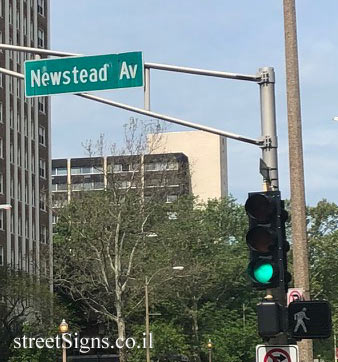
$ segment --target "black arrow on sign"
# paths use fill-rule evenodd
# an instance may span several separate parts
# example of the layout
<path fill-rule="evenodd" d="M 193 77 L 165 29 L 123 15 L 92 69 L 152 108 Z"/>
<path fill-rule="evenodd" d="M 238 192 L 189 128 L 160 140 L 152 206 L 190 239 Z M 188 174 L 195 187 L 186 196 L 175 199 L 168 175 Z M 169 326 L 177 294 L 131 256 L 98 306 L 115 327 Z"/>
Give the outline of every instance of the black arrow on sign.
<path fill-rule="evenodd" d="M 287 359 L 286 358 L 286 357 L 280 354 L 279 356 L 272 356 L 273 360 L 273 362 L 277 362 L 281 361 L 281 362 Z"/>

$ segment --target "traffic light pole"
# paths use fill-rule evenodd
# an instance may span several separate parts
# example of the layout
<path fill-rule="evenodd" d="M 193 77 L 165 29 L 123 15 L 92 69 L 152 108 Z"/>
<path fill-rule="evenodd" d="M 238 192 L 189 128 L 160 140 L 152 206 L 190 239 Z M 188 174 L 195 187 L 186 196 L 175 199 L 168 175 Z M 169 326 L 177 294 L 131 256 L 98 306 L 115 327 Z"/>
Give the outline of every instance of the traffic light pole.
<path fill-rule="evenodd" d="M 268 168 L 267 177 L 264 177 L 263 182 L 263 191 L 276 191 L 279 189 L 278 174 L 278 163 L 277 146 L 278 148 L 276 125 L 275 98 L 275 76 L 274 69 L 270 67 L 259 68 L 261 79 L 259 83 L 260 87 L 261 119 L 261 131 L 263 143 L 261 147 L 262 151 L 262 159 Z M 269 301 L 273 300 L 277 302 L 282 306 L 286 306 L 286 295 L 284 287 L 279 287 L 267 290 L 265 299 Z M 283 333 L 275 337 L 269 339 L 269 344 L 287 344 L 287 333 Z"/>
<path fill-rule="evenodd" d="M 273 68 L 269 67 L 259 69 L 261 76 L 261 81 L 259 82 L 260 88 L 261 114 L 261 127 L 262 141 L 264 142 L 261 147 L 262 151 L 262 159 L 268 167 L 268 179 L 264 179 L 265 186 L 268 190 L 275 191 L 279 190 L 278 175 L 277 146 L 276 118 L 275 105 L 275 89 L 274 85 L 275 81 L 275 74 Z"/>

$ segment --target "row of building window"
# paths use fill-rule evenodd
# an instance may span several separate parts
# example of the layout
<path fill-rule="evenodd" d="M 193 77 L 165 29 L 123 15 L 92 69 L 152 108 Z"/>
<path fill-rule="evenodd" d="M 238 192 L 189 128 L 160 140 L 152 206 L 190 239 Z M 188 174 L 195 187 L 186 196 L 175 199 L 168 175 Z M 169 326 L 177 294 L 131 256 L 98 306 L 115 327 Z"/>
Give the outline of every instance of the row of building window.
<path fill-rule="evenodd" d="M 38 13 L 42 16 L 45 16 L 45 0 L 38 0 L 37 5 L 37 9 Z M 2 0 L 0 0 L 0 15 L 2 18 L 3 14 L 3 5 L 4 1 Z M 26 3 L 28 7 L 29 6 L 33 7 L 34 3 L 34 1 L 32 0 L 33 1 L 28 0 L 24 0 L 24 3 Z M 10 9 L 12 12 L 11 6 L 12 6 L 10 3 Z"/>
<path fill-rule="evenodd" d="M 0 246 L 0 266 L 3 266 L 4 264 L 4 250 L 3 246 Z M 44 260 L 42 266 L 43 272 L 46 276 L 47 274 L 47 262 L 48 261 Z M 19 254 L 19 268 L 21 271 L 22 267 L 22 261 L 23 263 L 22 253 L 20 249 Z M 14 266 L 14 261 L 15 257 L 14 250 L 13 248 L 11 251 L 11 265 Z M 30 269 L 29 268 L 29 259 L 27 255 L 26 260 L 26 270 Z"/>
<path fill-rule="evenodd" d="M 39 139 L 39 143 L 43 145 L 46 145 L 45 127 L 39 125 L 38 132 Z M 22 129 L 21 122 L 21 116 L 19 112 L 17 114 L 17 132 L 21 133 Z M 13 109 L 10 109 L 10 128 L 14 130 L 14 113 Z M 24 116 L 24 130 L 25 136 L 29 137 L 28 136 L 28 120 L 27 116 Z M 5 118 L 3 113 L 3 105 L 1 101 L 0 104 L 0 123 L 4 123 Z M 34 120 L 31 120 L 31 130 L 33 130 L 33 132 L 31 132 L 31 136 L 34 141 L 35 137 L 35 124 Z"/>
<path fill-rule="evenodd" d="M 25 185 L 24 194 L 22 189 L 21 182 L 19 179 L 17 184 L 18 190 L 17 188 L 18 196 L 18 201 L 22 201 L 26 203 L 27 205 L 29 202 L 28 184 Z M 40 192 L 39 201 L 39 206 L 40 210 L 45 211 L 47 211 L 47 198 L 46 193 L 42 192 Z M 4 179 L 3 174 L 0 173 L 0 193 L 4 195 Z M 10 197 L 14 199 L 14 179 L 12 178 L 10 182 Z M 32 188 L 31 199 L 31 203 L 34 208 L 35 206 L 35 189 L 34 184 Z"/>
<path fill-rule="evenodd" d="M 145 163 L 145 171 L 159 171 L 178 170 L 178 162 L 161 162 Z M 118 173 L 121 172 L 133 172 L 139 170 L 139 165 L 133 164 L 116 164 L 108 166 L 108 172 Z M 103 167 L 94 166 L 92 167 L 71 167 L 71 175 L 86 174 L 103 174 Z M 66 167 L 52 168 L 52 175 L 56 176 L 64 176 L 68 174 Z"/>
<path fill-rule="evenodd" d="M 37 11 L 41 16 L 45 16 L 45 0 L 38 0 L 37 7 Z M 13 8 L 11 2 L 9 5 L 9 24 L 13 24 Z M 20 26 L 20 11 L 15 11 L 16 17 L 16 25 L 19 30 Z M 27 18 L 28 17 L 24 16 L 23 27 L 24 25 L 24 32 L 26 36 L 27 34 Z M 0 6 L 0 11 L 1 15 L 0 16 L 2 16 L 2 0 Z M 33 28 L 33 21 L 31 21 L 31 29 L 34 29 Z M 33 2 L 31 4 L 33 7 Z M 32 34 L 32 30 L 31 31 Z"/>
<path fill-rule="evenodd" d="M 24 166 L 22 163 L 21 152 L 21 148 L 18 144 L 17 151 L 17 166 L 20 167 L 24 167 L 27 171 L 28 169 L 28 154 L 25 150 L 24 159 Z M 39 159 L 39 176 L 42 178 L 46 179 L 47 177 L 47 168 L 46 161 L 43 159 Z M 14 155 L 14 145 L 12 142 L 10 145 L 10 163 L 14 164 L 15 160 Z M 32 154 L 31 159 L 31 171 L 34 175 L 35 171 L 35 158 L 34 154 Z M 3 141 L 1 137 L 0 140 L 0 157 L 3 158 Z"/>
<path fill-rule="evenodd" d="M 39 236 L 40 234 L 40 239 L 39 239 L 41 243 L 47 243 L 47 227 L 44 225 L 40 225 L 40 231 Z M 4 211 L 0 209 L 0 230 L 4 230 L 5 225 L 4 224 Z M 18 236 L 22 236 L 23 235 L 22 230 L 22 219 L 20 215 L 18 217 Z M 14 215 L 15 214 L 11 213 L 10 220 L 10 232 L 13 233 L 14 231 Z M 25 232 L 26 238 L 29 234 L 29 226 L 28 219 L 26 219 L 25 222 Z M 36 237 L 36 228 L 32 226 L 32 237 L 35 241 Z"/>

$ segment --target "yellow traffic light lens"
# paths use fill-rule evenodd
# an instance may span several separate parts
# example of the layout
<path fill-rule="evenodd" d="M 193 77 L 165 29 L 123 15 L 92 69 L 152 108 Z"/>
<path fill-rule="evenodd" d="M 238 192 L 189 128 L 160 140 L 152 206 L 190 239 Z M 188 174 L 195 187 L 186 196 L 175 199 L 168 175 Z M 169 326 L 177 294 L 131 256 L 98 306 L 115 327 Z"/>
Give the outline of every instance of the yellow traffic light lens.
<path fill-rule="evenodd" d="M 269 228 L 262 226 L 258 226 L 253 228 L 247 233 L 246 238 L 247 243 L 250 249 L 262 253 L 269 253 L 273 250 L 276 245 L 277 241 L 277 237 L 273 230 Z"/>

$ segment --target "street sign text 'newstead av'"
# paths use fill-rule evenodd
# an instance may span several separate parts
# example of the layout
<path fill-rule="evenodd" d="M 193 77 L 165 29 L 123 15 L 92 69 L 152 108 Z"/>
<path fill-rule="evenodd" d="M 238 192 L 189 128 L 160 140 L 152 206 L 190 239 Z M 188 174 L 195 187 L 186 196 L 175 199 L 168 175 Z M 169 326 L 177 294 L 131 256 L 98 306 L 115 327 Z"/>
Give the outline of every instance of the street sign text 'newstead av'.
<path fill-rule="evenodd" d="M 53 94 L 68 93 L 77 93 L 91 91 L 143 86 L 143 61 L 142 52 L 131 52 L 127 53 L 90 56 L 83 56 L 69 57 L 54 59 L 44 59 L 25 62 L 25 91 L 26 97 L 44 96 Z"/>

